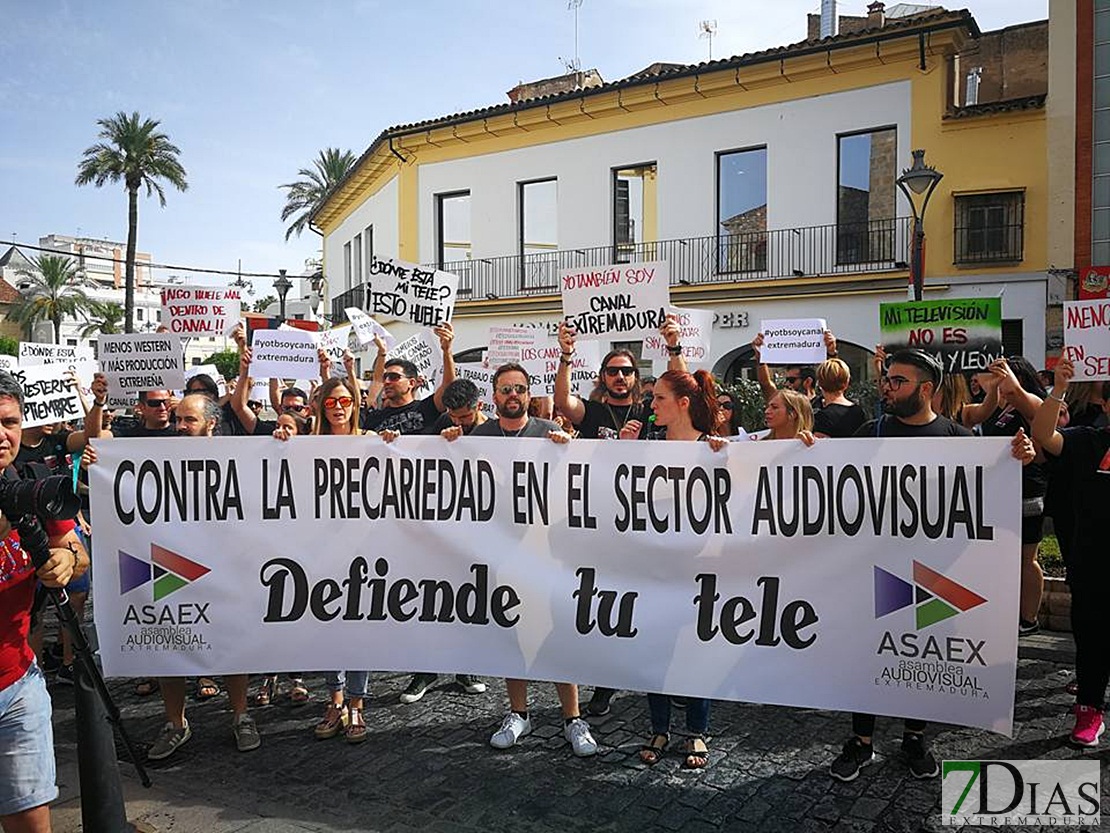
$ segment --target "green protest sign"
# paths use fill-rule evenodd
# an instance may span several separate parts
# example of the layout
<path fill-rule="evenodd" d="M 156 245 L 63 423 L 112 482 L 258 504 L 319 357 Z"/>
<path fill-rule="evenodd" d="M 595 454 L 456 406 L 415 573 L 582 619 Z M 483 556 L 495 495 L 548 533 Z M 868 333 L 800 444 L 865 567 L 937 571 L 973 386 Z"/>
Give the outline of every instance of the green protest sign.
<path fill-rule="evenodd" d="M 901 348 L 916 348 L 924 350 L 942 360 L 946 372 L 973 372 L 985 370 L 990 362 L 1002 356 L 1002 314 L 1000 297 L 976 299 L 950 299 L 880 304 L 880 331 L 883 345 L 888 355 Z"/>

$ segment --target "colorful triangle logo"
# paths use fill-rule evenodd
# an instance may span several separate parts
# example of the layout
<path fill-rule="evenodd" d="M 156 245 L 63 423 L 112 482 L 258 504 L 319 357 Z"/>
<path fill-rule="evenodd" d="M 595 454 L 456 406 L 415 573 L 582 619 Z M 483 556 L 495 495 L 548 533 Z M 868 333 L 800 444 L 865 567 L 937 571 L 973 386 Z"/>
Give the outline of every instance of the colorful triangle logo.
<path fill-rule="evenodd" d="M 914 605 L 916 629 L 920 630 L 957 615 L 987 602 L 986 598 L 915 560 L 913 564 L 913 583 L 877 566 L 873 566 L 875 617 L 878 618 Z"/>
<path fill-rule="evenodd" d="M 151 560 L 148 562 L 122 551 L 118 552 L 121 595 L 153 581 L 153 600 L 158 601 L 209 573 L 210 568 L 156 544 L 151 544 Z"/>

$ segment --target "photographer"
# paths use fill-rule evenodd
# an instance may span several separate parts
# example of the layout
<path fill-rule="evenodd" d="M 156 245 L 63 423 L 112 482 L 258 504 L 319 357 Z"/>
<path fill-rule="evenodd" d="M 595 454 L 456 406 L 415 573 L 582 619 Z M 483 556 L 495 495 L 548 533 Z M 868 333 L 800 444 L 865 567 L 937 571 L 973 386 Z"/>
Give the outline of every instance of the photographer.
<path fill-rule="evenodd" d="M 86 571 L 90 562 L 74 531 L 72 521 L 47 521 L 44 526 L 49 537 L 50 557 L 36 572 L 29 553 L 21 548 L 18 535 L 5 518 L 0 521 L 0 713 L 0 825 L 7 831 L 50 831 L 49 803 L 57 796 L 50 702 L 44 679 L 28 643 L 31 610 L 36 578 L 48 587 L 63 587 Z M 9 373 L 0 372 L 0 474 L 11 466 L 19 451 L 23 404 L 22 389 Z"/>

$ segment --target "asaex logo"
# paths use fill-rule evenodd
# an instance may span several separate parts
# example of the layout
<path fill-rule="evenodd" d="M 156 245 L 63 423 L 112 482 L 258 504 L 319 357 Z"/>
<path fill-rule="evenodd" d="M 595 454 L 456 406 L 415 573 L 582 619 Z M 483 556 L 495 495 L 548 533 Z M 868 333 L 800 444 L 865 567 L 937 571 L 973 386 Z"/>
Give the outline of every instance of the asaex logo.
<path fill-rule="evenodd" d="M 1034 761 L 943 761 L 942 803 L 941 822 L 946 826 L 1095 826 L 1100 824 L 1100 765 L 1098 760 Z"/>
<path fill-rule="evenodd" d="M 210 568 L 182 556 L 156 544 L 151 544 L 151 561 L 147 562 L 122 551 L 118 552 L 119 560 L 120 594 L 124 594 L 153 581 L 153 600 L 157 602 L 179 589 L 199 579 L 210 572 Z"/>
<path fill-rule="evenodd" d="M 874 567 L 874 599 L 876 619 L 911 606 L 915 607 L 916 629 L 920 630 L 985 603 L 987 599 L 915 560 L 913 564 L 913 584 L 877 566 Z"/>

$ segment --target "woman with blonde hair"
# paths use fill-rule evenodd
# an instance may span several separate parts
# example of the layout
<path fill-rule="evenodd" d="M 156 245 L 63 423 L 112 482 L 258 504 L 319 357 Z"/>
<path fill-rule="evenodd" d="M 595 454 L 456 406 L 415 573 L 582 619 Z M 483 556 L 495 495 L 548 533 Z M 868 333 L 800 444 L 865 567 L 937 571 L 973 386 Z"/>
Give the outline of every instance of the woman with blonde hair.
<path fill-rule="evenodd" d="M 766 426 L 771 432 L 763 438 L 768 440 L 801 438 L 811 445 L 813 436 L 813 411 L 808 398 L 803 394 L 786 389 L 777 391 L 767 403 L 764 414 Z"/>
<path fill-rule="evenodd" d="M 858 403 L 854 403 L 846 397 L 845 393 L 851 382 L 851 374 L 848 365 L 839 358 L 830 358 L 819 365 L 816 372 L 818 386 L 822 392 L 824 405 L 813 415 L 813 432 L 816 437 L 850 438 L 867 420 L 867 413 Z"/>

